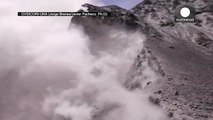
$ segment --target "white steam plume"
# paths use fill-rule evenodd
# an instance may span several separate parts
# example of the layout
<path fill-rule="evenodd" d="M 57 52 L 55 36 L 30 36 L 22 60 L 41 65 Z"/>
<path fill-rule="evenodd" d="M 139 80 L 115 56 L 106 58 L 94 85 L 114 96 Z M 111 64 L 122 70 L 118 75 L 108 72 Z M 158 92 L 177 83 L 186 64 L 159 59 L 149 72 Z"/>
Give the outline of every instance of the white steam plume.
<path fill-rule="evenodd" d="M 71 18 L 61 17 L 16 17 L 17 11 L 77 11 L 81 5 L 85 3 L 101 4 L 100 2 L 92 0 L 80 0 L 76 1 L 68 0 L 57 0 L 53 1 L 49 0 L 39 0 L 35 1 L 23 0 L 1 0 L 0 3 L 0 55 L 0 120 L 112 120 L 116 119 L 125 120 L 165 120 L 160 109 L 149 104 L 146 99 L 147 95 L 138 91 L 129 91 L 124 88 L 121 83 L 129 69 L 135 57 L 142 46 L 142 38 L 138 33 L 131 34 L 121 31 L 112 31 L 110 38 L 118 41 L 108 41 L 114 44 L 105 47 L 107 49 L 99 49 L 99 56 L 93 55 L 90 50 L 92 40 L 78 27 L 73 25 L 69 31 L 66 30 Z"/>

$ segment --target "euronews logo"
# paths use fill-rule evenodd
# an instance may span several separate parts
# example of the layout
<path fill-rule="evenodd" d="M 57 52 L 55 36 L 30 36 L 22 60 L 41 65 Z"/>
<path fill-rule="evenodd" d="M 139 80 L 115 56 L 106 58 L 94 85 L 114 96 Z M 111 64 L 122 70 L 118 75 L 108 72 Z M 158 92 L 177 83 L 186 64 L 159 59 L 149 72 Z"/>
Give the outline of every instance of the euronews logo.
<path fill-rule="evenodd" d="M 195 10 L 192 6 L 188 5 L 181 5 L 183 6 L 179 6 L 176 10 L 175 21 L 178 22 L 195 22 Z"/>

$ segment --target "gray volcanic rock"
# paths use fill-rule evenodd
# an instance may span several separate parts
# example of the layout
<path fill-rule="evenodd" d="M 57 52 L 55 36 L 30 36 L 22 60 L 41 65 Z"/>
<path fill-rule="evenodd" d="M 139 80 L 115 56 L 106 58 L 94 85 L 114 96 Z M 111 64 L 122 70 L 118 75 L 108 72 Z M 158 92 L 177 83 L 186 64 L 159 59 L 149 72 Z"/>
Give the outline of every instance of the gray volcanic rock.
<path fill-rule="evenodd" d="M 198 47 L 196 48 L 204 49 L 203 51 L 207 52 L 212 52 L 213 46 L 213 34 L 212 36 L 213 31 L 212 26 L 213 28 L 213 1 L 205 0 L 145 0 L 144 2 L 136 6 L 131 10 L 140 20 L 142 19 L 144 20 L 140 22 L 146 21 L 145 22 L 164 34 L 168 35 L 169 34 L 186 41 L 190 41 L 189 44 L 193 44 L 190 42 L 192 42 Z M 196 22 L 194 23 L 189 24 L 189 23 L 185 24 L 181 23 L 175 23 L 174 21 L 175 9 L 180 5 L 190 5 L 194 7 L 195 8 L 196 16 Z M 172 42 L 172 39 L 168 41 Z"/>
<path fill-rule="evenodd" d="M 144 0 L 144 2 L 140 3 L 130 10 L 126 10 L 117 6 L 109 6 L 99 7 L 87 4 L 83 5 L 87 7 L 89 12 L 111 12 L 113 15 L 106 17 L 73 17 L 72 22 L 83 26 L 84 30 L 95 40 L 108 36 L 106 31 L 112 29 L 123 29 L 130 30 L 130 32 L 137 31 L 146 36 L 145 47 L 135 60 L 135 62 L 127 77 L 126 83 L 124 84 L 129 90 L 138 89 L 142 89 L 151 92 L 150 101 L 161 106 L 168 111 L 168 115 L 173 120 L 213 120 L 213 0 Z M 175 9 L 180 5 L 184 5 L 188 4 L 194 7 L 196 11 L 196 23 L 175 23 L 174 21 Z M 144 84 L 143 68 L 146 64 L 146 58 L 149 61 L 148 66 L 152 68 L 157 73 L 162 76 L 157 82 L 147 81 Z"/>

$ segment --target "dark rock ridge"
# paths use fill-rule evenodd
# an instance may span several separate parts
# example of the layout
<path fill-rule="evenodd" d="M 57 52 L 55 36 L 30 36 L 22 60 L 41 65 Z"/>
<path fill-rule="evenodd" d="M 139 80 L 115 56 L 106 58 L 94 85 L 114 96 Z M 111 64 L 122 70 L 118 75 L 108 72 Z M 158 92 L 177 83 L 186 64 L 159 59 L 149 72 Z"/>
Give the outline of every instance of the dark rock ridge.
<path fill-rule="evenodd" d="M 146 36 L 145 47 L 137 57 L 128 75 L 125 85 L 129 90 L 138 89 L 142 89 L 151 92 L 150 100 L 153 102 L 157 101 L 160 106 L 168 111 L 168 116 L 173 120 L 213 120 L 213 0 L 145 0 L 130 10 L 126 10 L 117 6 L 109 6 L 99 7 L 88 4 L 83 5 L 91 12 L 111 12 L 113 15 L 106 17 L 73 17 L 71 22 L 80 25 L 82 25 L 86 33 L 95 40 L 108 36 L 107 31 L 111 29 L 125 29 L 130 31 L 128 32 L 137 31 Z M 174 20 L 175 10 L 178 6 L 187 4 L 193 6 L 196 12 L 196 23 L 175 23 Z M 146 81 L 145 87 L 141 84 L 144 80 L 143 73 L 143 69 L 146 58 L 149 61 L 148 66 L 152 68 L 157 73 L 163 77 L 156 82 Z"/>

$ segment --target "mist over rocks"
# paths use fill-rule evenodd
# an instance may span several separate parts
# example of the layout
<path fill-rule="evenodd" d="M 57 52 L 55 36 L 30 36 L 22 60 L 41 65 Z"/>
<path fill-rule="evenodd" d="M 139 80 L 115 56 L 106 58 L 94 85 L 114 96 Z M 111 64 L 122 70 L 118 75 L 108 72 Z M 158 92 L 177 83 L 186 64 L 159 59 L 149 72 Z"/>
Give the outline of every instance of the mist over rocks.
<path fill-rule="evenodd" d="M 125 87 L 125 79 L 137 55 L 143 47 L 144 36 L 139 33 L 134 31 L 128 32 L 122 28 L 119 29 L 105 26 L 98 30 L 94 29 L 93 35 L 97 33 L 101 36 L 96 37 L 86 34 L 82 27 L 72 24 L 69 27 L 69 32 L 67 28 L 70 18 L 60 17 L 18 17 L 16 13 L 20 10 L 55 11 L 62 7 L 64 11 L 77 11 L 76 8 L 81 4 L 88 2 L 96 4 L 99 3 L 88 0 L 70 1 L 58 1 L 56 2 L 39 0 L 36 2 L 28 2 L 25 0 L 10 1 L 6 0 L 1 0 L 0 9 L 8 13 L 0 17 L 0 54 L 0 119 L 3 120 L 90 120 L 106 120 L 111 119 L 134 120 L 163 120 L 168 119 L 164 112 L 159 106 L 155 106 L 148 102 L 149 93 L 143 92 L 139 90 L 130 90 Z M 154 72 L 146 75 L 149 76 L 155 76 Z M 45 3 L 40 6 L 39 3 Z M 153 77 L 153 81 L 157 78 Z"/>
<path fill-rule="evenodd" d="M 128 89 L 133 91 L 139 89 L 151 93 L 150 98 L 151 103 L 156 103 L 166 110 L 171 120 L 213 120 L 213 108 L 212 103 L 213 99 L 212 95 L 213 91 L 212 87 L 213 85 L 213 24 L 213 18 L 212 9 L 213 1 L 205 0 L 144 0 L 143 2 L 137 5 L 130 10 L 126 10 L 117 6 L 106 6 L 100 7 L 88 4 L 83 5 L 87 8 L 87 11 L 95 12 L 99 11 L 104 12 L 111 12 L 115 16 L 105 17 L 73 17 L 71 22 L 82 26 L 86 33 L 92 38 L 97 41 L 102 38 L 109 38 L 111 34 L 104 34 L 113 29 L 124 29 L 128 32 L 138 32 L 145 37 L 144 47 L 139 54 L 135 57 L 135 61 L 128 73 L 124 85 Z M 174 21 L 175 11 L 177 7 L 186 4 L 190 5 L 195 8 L 196 16 L 196 22 L 192 23 L 177 23 Z M 153 81 L 148 74 L 153 72 L 156 74 L 158 79 Z M 148 67 L 150 71 L 146 69 Z"/>
<path fill-rule="evenodd" d="M 0 0 L 0 12 L 1 10 L 0 20 L 0 120 L 114 120 L 165 120 L 169 119 L 176 120 L 212 120 L 212 73 L 213 69 L 212 60 L 212 1 L 206 0 L 147 0 L 139 4 L 130 10 L 126 10 L 117 6 L 110 6 L 96 7 L 103 5 L 99 0 L 80 0 L 76 1 L 70 0 L 63 1 L 59 0 L 38 0 L 34 1 L 22 0 Z M 18 11 L 77 11 L 83 3 L 90 3 L 84 5 L 83 11 L 92 11 L 113 12 L 112 16 L 104 17 L 74 16 L 70 25 L 70 17 L 17 17 Z M 175 8 L 183 4 L 192 4 L 196 9 L 196 14 L 197 22 L 188 24 L 176 23 L 173 20 Z"/>

